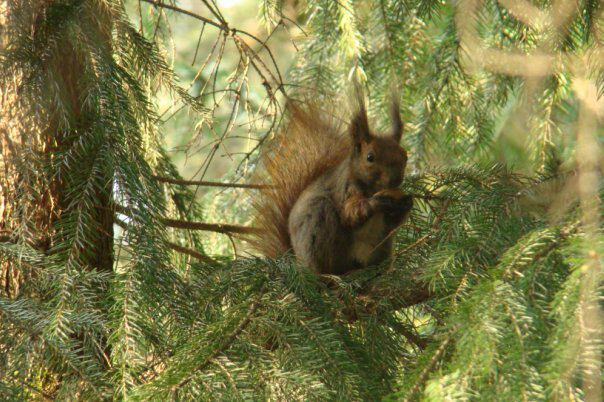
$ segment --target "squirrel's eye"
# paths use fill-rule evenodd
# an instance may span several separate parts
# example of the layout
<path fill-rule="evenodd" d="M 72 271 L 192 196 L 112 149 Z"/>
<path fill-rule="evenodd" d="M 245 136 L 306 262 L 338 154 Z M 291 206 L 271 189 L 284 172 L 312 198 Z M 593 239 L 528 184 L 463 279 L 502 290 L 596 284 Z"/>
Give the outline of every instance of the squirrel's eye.
<path fill-rule="evenodd" d="M 367 161 L 369 162 L 373 162 L 375 159 L 375 157 L 373 153 L 368 153 L 367 156 Z"/>

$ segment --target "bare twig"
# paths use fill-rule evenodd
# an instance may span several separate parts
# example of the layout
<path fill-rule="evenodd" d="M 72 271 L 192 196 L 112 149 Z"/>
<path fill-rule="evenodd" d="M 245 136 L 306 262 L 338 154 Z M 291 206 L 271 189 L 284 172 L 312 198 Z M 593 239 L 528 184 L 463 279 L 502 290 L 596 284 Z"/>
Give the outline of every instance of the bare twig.
<path fill-rule="evenodd" d="M 247 234 L 258 233 L 260 229 L 252 227 L 243 226 L 228 224 L 215 224 L 199 222 L 193 222 L 181 220 L 169 219 L 163 219 L 163 223 L 168 227 L 184 229 L 209 231 L 226 234 Z"/>
<path fill-rule="evenodd" d="M 196 222 L 174 219 L 163 218 L 162 223 L 168 227 L 193 230 L 198 230 L 209 231 L 226 234 L 250 234 L 259 232 L 258 228 L 229 224 Z M 132 216 L 128 209 L 120 205 L 116 205 L 115 210 L 119 213 L 123 214 L 127 216 Z M 127 228 L 128 224 L 116 218 L 116 223 L 122 227 Z"/>
<path fill-rule="evenodd" d="M 153 0 L 141 0 L 156 7 L 168 9 L 202 21 L 223 31 L 227 35 L 231 36 L 236 41 L 242 41 L 238 34 L 239 33 L 252 39 L 261 45 L 262 48 L 265 49 L 271 60 L 277 74 L 278 78 L 274 77 L 272 71 L 266 67 L 257 54 L 246 45 L 246 53 L 253 58 L 257 60 L 262 64 L 266 71 L 277 84 L 277 90 L 287 97 L 284 89 L 283 80 L 275 58 L 272 52 L 265 42 L 249 32 L 230 28 L 228 24 L 220 15 L 216 17 L 220 19 L 220 23 L 213 20 L 177 6 Z M 260 67 L 254 63 L 252 63 L 258 74 L 268 83 L 264 77 L 264 73 Z M 210 11 L 214 11 L 211 7 Z"/>
<path fill-rule="evenodd" d="M 176 179 L 168 177 L 158 176 L 153 176 L 156 180 L 163 183 L 167 183 L 181 185 L 191 185 L 213 187 L 237 188 L 252 189 L 264 189 L 272 187 L 264 184 L 233 183 L 226 183 L 209 181 L 197 180 L 186 180 Z"/>
<path fill-rule="evenodd" d="M 210 257 L 199 252 L 193 249 L 182 246 L 172 242 L 166 241 L 165 243 L 169 248 L 173 250 L 190 256 L 204 262 L 212 264 L 217 262 Z"/>
<path fill-rule="evenodd" d="M 142 0 L 142 1 L 153 5 L 156 7 L 163 8 L 178 12 L 199 20 L 204 22 L 215 27 L 224 31 L 228 31 L 228 26 L 225 26 L 213 20 L 207 18 L 200 15 L 179 7 L 169 4 L 158 1 L 150 0 Z"/>
<path fill-rule="evenodd" d="M 193 257 L 203 262 L 210 263 L 216 263 L 216 261 L 210 257 L 201 253 L 198 251 L 166 240 L 165 243 L 167 247 L 173 250 Z M 116 217 L 114 221 L 119 226 L 126 231 L 128 228 L 128 224 L 122 220 Z"/>

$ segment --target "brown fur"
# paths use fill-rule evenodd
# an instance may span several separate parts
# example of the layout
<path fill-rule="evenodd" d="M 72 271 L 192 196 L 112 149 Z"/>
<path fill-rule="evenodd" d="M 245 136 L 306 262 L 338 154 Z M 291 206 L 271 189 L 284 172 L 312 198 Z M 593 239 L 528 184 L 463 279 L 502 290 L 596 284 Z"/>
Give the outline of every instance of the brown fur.
<path fill-rule="evenodd" d="M 303 107 L 292 104 L 288 106 L 289 123 L 286 129 L 276 137 L 262 155 L 260 169 L 262 177 L 258 180 L 269 183 L 271 187 L 258 192 L 253 204 L 256 211 L 254 226 L 261 229 L 261 236 L 249 239 L 253 247 L 263 255 L 273 258 L 279 257 L 291 249 L 291 242 L 287 225 L 290 211 L 302 192 L 321 174 L 339 164 L 349 154 L 351 145 L 342 129 L 340 122 L 315 106 L 308 104 Z"/>
<path fill-rule="evenodd" d="M 367 219 L 372 210 L 372 206 L 370 200 L 362 195 L 360 192 L 356 192 L 350 195 L 344 202 L 343 207 L 342 220 L 345 226 L 350 227 L 355 227 L 361 222 Z"/>
<path fill-rule="evenodd" d="M 266 176 L 264 180 L 274 186 L 261 192 L 255 204 L 257 211 L 256 225 L 262 230 L 260 236 L 251 242 L 265 256 L 278 257 L 292 248 L 299 261 L 320 273 L 341 274 L 356 268 L 379 263 L 391 255 L 391 240 L 388 236 L 408 214 L 412 204 L 411 197 L 405 195 L 397 188 L 402 180 L 407 157 L 405 152 L 398 144 L 402 127 L 399 117 L 393 115 L 393 133 L 379 136 L 371 134 L 363 104 L 351 122 L 346 136 L 340 126 L 316 108 L 290 107 L 290 123 L 287 130 L 277 138 L 261 159 Z"/>

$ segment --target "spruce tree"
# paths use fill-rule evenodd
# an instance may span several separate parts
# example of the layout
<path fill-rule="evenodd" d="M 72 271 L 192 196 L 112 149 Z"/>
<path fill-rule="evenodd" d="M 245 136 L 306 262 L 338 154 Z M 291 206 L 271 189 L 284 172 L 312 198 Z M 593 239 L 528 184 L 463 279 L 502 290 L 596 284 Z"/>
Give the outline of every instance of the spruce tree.
<path fill-rule="evenodd" d="M 523 1 L 467 0 L 450 3 L 427 0 L 259 0 L 259 17 L 267 31 L 263 37 L 231 25 L 214 0 L 201 0 L 200 13 L 183 4 L 159 0 L 6 0 L 0 7 L 0 398 L 10 400 L 573 400 L 599 401 L 602 397 L 602 252 L 602 136 L 604 132 L 604 7 L 596 0 Z M 211 233 L 231 239 L 251 233 L 249 211 L 233 200 L 217 214 L 209 199 L 238 200 L 242 191 L 254 192 L 259 183 L 250 184 L 260 150 L 287 126 L 286 102 L 315 98 L 327 105 L 344 100 L 352 82 L 360 83 L 367 94 L 371 118 L 386 127 L 389 99 L 397 95 L 405 123 L 403 144 L 411 156 L 403 188 L 416 199 L 411 218 L 398 230 L 393 261 L 339 277 L 320 277 L 297 263 L 291 254 L 274 260 L 235 251 L 242 244 L 213 249 L 207 240 Z M 190 148 L 199 151 L 210 145 L 199 181 L 183 180 L 165 146 L 171 116 L 182 109 L 187 111 L 197 131 Z M 177 70 L 179 56 L 169 54 L 174 35 L 171 18 L 192 19 L 200 29 L 192 68 Z M 256 144 L 235 158 L 230 185 L 204 180 L 204 175 L 228 140 L 242 135 Z M 298 50 L 292 68 L 283 72 L 271 38 L 291 34 Z M 169 96 L 173 103 L 168 113 L 159 109 L 157 102 Z M 219 188 L 208 197 L 198 197 L 198 188 Z M 225 62 L 225 54 L 234 55 L 234 63 Z"/>

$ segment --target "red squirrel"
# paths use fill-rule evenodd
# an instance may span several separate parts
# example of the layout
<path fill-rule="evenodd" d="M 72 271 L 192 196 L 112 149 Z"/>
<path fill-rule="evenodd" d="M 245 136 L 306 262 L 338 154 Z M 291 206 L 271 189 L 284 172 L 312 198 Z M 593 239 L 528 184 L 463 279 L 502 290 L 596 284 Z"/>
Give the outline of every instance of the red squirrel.
<path fill-rule="evenodd" d="M 256 217 L 255 225 L 261 229 L 258 236 L 252 240 L 253 246 L 265 255 L 274 258 L 292 250 L 300 263 L 321 274 L 344 274 L 352 270 L 381 263 L 392 255 L 392 232 L 406 219 L 413 205 L 412 197 L 405 194 L 398 188 L 403 180 L 407 157 L 406 151 L 399 145 L 403 127 L 397 102 L 393 103 L 391 112 L 392 124 L 391 132 L 377 135 L 370 130 L 364 103 L 360 104 L 347 129 L 342 129 L 335 118 L 330 118 L 313 107 L 290 106 L 290 120 L 287 127 L 260 158 L 270 186 L 260 191 L 255 201 Z"/>

